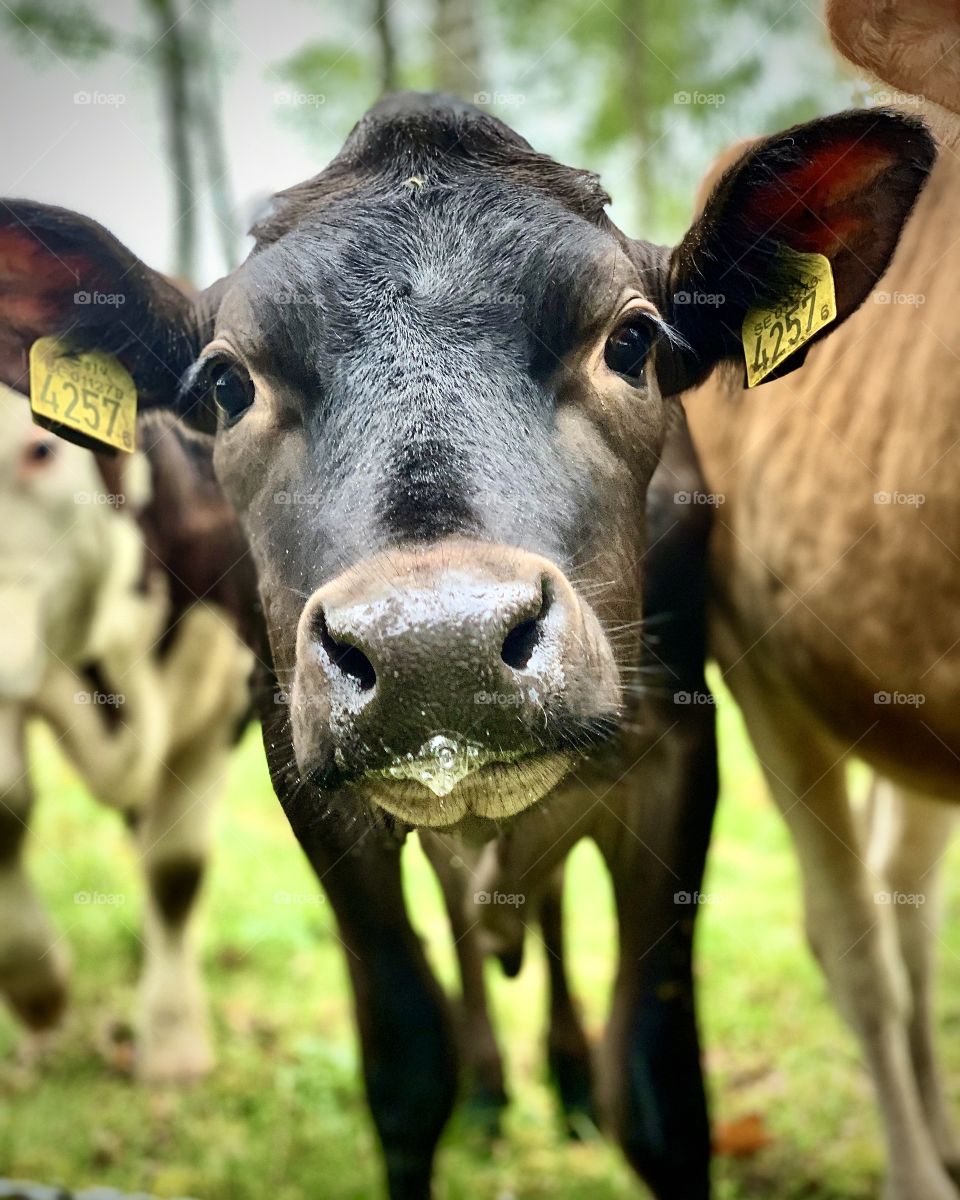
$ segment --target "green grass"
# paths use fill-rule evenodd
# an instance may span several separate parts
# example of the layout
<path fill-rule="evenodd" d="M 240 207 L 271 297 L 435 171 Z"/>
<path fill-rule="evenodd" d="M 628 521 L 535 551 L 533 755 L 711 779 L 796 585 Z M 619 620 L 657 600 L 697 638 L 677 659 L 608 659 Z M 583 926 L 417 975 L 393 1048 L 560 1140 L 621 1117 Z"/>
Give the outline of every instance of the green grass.
<path fill-rule="evenodd" d="M 141 890 L 121 821 L 92 803 L 42 730 L 33 735 L 40 801 L 29 853 L 31 869 L 74 953 L 73 1006 L 64 1032 L 38 1067 L 17 1059 L 18 1029 L 0 1012 L 0 1175 L 214 1200 L 367 1200 L 379 1194 L 379 1163 L 362 1096 L 342 958 L 331 919 L 270 790 L 257 736 L 249 735 L 233 761 L 227 796 L 219 808 L 215 855 L 203 906 L 202 942 L 220 1064 L 211 1080 L 182 1092 L 142 1090 L 114 1069 L 102 1049 L 110 1025 L 129 1021 L 134 1010 Z M 761 1113 L 773 1142 L 749 1160 L 717 1160 L 717 1198 L 870 1198 L 878 1192 L 879 1138 L 870 1091 L 850 1037 L 830 1006 L 802 938 L 796 870 L 783 828 L 767 799 L 735 710 L 721 705 L 724 790 L 705 889 L 714 899 L 701 910 L 699 953 L 700 1001 L 715 1120 Z M 610 1144 L 570 1144 L 561 1139 L 543 1065 L 544 972 L 540 954 L 533 952 L 519 981 L 506 981 L 490 966 L 494 1003 L 514 1096 L 502 1139 L 491 1150 L 454 1122 L 439 1156 L 437 1196 L 443 1200 L 521 1200 L 539 1197 L 603 1200 L 640 1196 L 641 1190 Z M 612 970 L 613 922 L 609 888 L 593 846 L 581 844 L 572 857 L 568 879 L 568 920 L 573 972 L 590 1032 L 600 1033 Z M 408 897 L 443 981 L 454 983 L 450 939 L 433 877 L 415 844 L 407 851 Z M 960 882 L 950 887 L 940 992 L 945 1000 L 960 990 Z M 960 1081 L 959 1013 L 944 1005 L 940 1024 L 953 1078 Z M 73 894 L 85 890 L 123 894 L 121 907 L 77 906 Z M 313 903 L 277 904 L 278 891 L 314 897 Z M 960 881 L 956 847 L 947 874 Z"/>

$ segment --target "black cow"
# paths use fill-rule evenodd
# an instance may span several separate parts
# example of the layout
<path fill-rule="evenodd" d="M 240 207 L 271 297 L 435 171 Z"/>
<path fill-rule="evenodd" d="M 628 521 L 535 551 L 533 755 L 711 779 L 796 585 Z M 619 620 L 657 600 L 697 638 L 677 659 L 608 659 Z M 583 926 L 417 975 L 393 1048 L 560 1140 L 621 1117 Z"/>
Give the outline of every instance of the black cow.
<path fill-rule="evenodd" d="M 594 175 L 552 162 L 491 116 L 445 98 L 394 97 L 374 107 L 321 175 L 278 196 L 246 263 L 191 304 L 95 223 L 65 211 L 19 201 L 0 208 L 0 307 L 7 378 L 22 379 L 25 349 L 41 333 L 115 353 L 134 376 L 143 408 L 169 408 L 213 443 L 216 475 L 239 516 L 256 566 L 263 612 L 261 720 L 274 784 L 296 833 L 331 897 L 349 953 L 369 1097 L 386 1156 L 391 1197 L 426 1197 L 434 1148 L 455 1099 L 456 1053 L 448 1012 L 403 909 L 398 846 L 410 825 L 444 830 L 468 840 L 499 839 L 486 878 L 519 881 L 530 905 L 573 840 L 593 835 L 612 870 L 622 951 L 601 1073 L 601 1107 L 633 1163 L 661 1198 L 708 1195 L 708 1136 L 692 996 L 691 930 L 716 787 L 712 716 L 703 699 L 702 559 L 706 509 L 682 502 L 698 478 L 675 395 L 742 350 L 739 330 L 750 307 L 774 304 L 802 278 L 780 252 L 779 227 L 827 224 L 841 320 L 862 299 L 883 267 L 930 165 L 930 142 L 921 124 L 893 113 L 841 114 L 758 143 L 731 168 L 676 251 L 629 239 L 605 217 L 607 198 Z M 120 310 L 71 304 L 77 288 L 125 295 Z"/>

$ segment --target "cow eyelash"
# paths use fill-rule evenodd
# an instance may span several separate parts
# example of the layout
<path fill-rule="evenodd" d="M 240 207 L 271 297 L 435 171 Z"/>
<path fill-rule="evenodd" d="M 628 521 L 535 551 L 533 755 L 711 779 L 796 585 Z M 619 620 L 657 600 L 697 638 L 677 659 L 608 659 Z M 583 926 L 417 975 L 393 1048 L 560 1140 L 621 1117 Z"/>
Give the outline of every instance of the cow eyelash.
<path fill-rule="evenodd" d="M 186 380 L 186 388 L 197 396 L 204 396 L 209 395 L 218 378 L 223 371 L 235 365 L 240 365 L 234 357 L 225 353 L 212 353 L 201 359 L 194 364 Z"/>

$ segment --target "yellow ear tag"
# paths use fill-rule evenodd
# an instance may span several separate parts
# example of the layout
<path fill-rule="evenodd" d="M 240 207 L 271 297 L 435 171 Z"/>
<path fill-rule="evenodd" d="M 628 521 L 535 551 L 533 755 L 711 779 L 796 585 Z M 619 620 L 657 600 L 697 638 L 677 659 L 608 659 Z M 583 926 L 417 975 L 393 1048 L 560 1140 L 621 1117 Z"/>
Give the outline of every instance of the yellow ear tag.
<path fill-rule="evenodd" d="M 773 306 L 752 308 L 747 311 L 742 326 L 742 334 L 748 387 L 756 386 L 788 357 L 806 343 L 822 328 L 837 317 L 834 283 L 830 262 L 824 255 L 817 253 L 802 253 L 783 248 L 780 259 L 798 281 L 796 287 Z"/>
<path fill-rule="evenodd" d="M 43 337 L 32 343 L 29 356 L 31 409 L 40 422 L 64 426 L 90 440 L 132 453 L 136 446 L 137 392 L 131 374 L 112 356 L 97 350 L 74 354 L 52 337 Z"/>

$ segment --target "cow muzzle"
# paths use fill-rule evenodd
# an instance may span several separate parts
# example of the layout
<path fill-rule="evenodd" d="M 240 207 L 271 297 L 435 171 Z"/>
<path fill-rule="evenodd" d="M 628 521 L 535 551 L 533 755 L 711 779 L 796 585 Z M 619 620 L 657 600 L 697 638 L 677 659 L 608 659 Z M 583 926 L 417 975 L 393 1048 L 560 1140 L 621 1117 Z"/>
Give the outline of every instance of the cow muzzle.
<path fill-rule="evenodd" d="M 399 550 L 367 558 L 314 593 L 300 615 L 291 713 L 294 748 L 300 773 L 327 788 L 349 786 L 403 820 L 421 826 L 450 826 L 471 815 L 497 820 L 515 814 L 539 800 L 571 771 L 580 753 L 611 735 L 620 710 L 620 683 L 612 649 L 595 614 L 579 597 L 561 570 L 547 558 L 508 547 L 452 539 L 429 547 Z"/>

